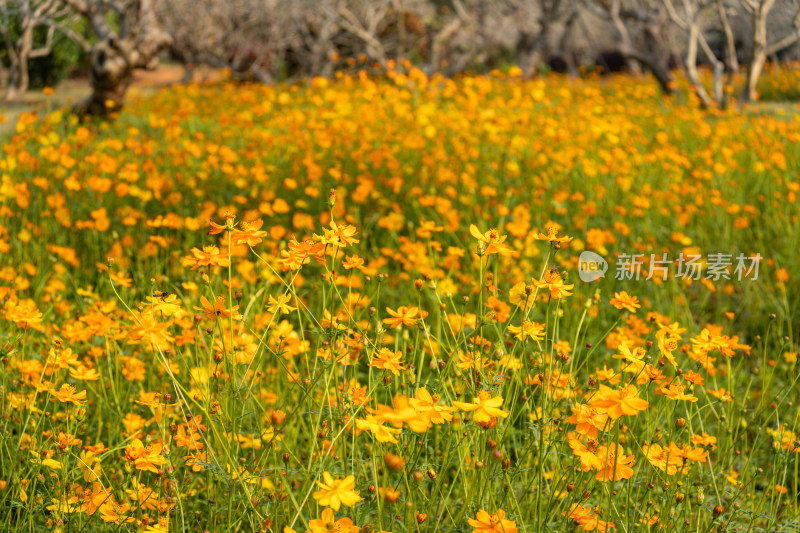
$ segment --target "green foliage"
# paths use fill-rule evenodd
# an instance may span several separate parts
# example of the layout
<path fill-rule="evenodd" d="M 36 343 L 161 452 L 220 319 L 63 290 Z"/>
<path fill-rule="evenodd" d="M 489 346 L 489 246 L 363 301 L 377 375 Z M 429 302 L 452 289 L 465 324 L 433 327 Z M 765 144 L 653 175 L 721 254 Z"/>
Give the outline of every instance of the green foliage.
<path fill-rule="evenodd" d="M 55 86 L 70 76 L 86 70 L 88 66 L 88 54 L 74 41 L 60 32 L 56 32 L 53 38 L 51 53 L 45 56 L 30 59 L 28 64 L 31 89 L 39 89 L 49 86 Z M 38 26 L 34 32 L 34 50 L 38 49 L 46 44 L 48 28 L 44 26 Z M 10 27 L 12 40 L 16 41 L 19 37 L 21 32 L 21 20 L 16 17 L 11 19 Z M 71 29 L 79 34 L 86 35 L 88 31 L 86 22 L 82 19 L 73 24 Z M 0 52 L 0 62 L 6 65 L 10 64 L 8 51 L 3 48 Z"/>

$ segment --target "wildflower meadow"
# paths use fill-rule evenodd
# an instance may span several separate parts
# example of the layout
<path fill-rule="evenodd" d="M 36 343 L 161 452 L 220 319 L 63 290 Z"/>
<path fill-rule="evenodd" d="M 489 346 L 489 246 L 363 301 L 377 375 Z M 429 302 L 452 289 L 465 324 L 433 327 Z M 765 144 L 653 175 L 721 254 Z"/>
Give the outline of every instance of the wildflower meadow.
<path fill-rule="evenodd" d="M 0 530 L 19 532 L 559 532 L 786 532 L 800 529 L 800 401 L 797 364 L 800 281 L 800 117 L 793 103 L 776 110 L 703 110 L 689 97 L 662 98 L 655 83 L 632 76 L 524 79 L 517 70 L 447 78 L 400 65 L 380 74 L 351 73 L 290 84 L 207 83 L 179 85 L 133 99 L 107 119 L 80 119 L 66 109 L 24 114 L 1 143 L 0 186 Z M 763 87 L 792 85 L 768 71 Z"/>

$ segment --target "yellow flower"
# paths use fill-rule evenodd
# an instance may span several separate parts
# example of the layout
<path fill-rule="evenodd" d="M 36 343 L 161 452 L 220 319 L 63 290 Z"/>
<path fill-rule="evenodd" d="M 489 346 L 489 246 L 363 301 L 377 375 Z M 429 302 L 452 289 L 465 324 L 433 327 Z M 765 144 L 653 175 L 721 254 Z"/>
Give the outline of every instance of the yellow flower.
<path fill-rule="evenodd" d="M 477 403 L 453 402 L 454 406 L 464 411 L 474 411 L 473 419 L 477 423 L 488 422 L 494 417 L 501 417 L 505 418 L 509 413 L 498 408 L 503 405 L 503 397 L 499 396 L 492 398 L 490 391 L 479 391 L 477 399 Z"/>
<path fill-rule="evenodd" d="M 523 282 L 519 282 L 512 287 L 509 291 L 509 303 L 521 308 L 525 306 L 527 311 L 533 304 L 533 297 L 527 287 L 529 287 Z"/>
<path fill-rule="evenodd" d="M 401 306 L 395 311 L 387 307 L 386 311 L 392 318 L 383 319 L 383 323 L 388 325 L 391 330 L 402 325 L 408 326 L 412 326 L 416 324 L 417 320 L 425 318 L 428 314 L 426 311 L 421 310 L 415 306 Z"/>
<path fill-rule="evenodd" d="M 352 475 L 340 480 L 335 480 L 327 470 L 323 475 L 324 482 L 316 481 L 321 490 L 314 492 L 313 497 L 317 500 L 320 505 L 333 508 L 337 512 L 342 504 L 348 507 L 351 507 L 363 499 L 359 496 L 358 492 L 354 491 L 355 483 L 355 477 Z"/>
<path fill-rule="evenodd" d="M 542 340 L 544 336 L 545 325 L 533 322 L 525 319 L 522 326 L 518 326 L 508 325 L 508 331 L 514 334 L 516 338 L 522 341 L 526 338 L 530 338 L 534 341 Z"/>
<path fill-rule="evenodd" d="M 507 237 L 506 235 L 501 235 L 495 227 L 484 233 L 481 233 L 479 229 L 473 224 L 471 224 L 469 229 L 472 236 L 485 245 L 484 255 L 491 255 L 495 254 L 506 255 L 512 255 L 516 252 L 506 247 L 503 244 Z"/>
<path fill-rule="evenodd" d="M 26 300 L 15 303 L 9 303 L 6 307 L 5 314 L 5 318 L 10 321 L 16 323 L 17 327 L 24 328 L 33 325 L 41 323 L 43 314 L 38 309 L 35 303 L 31 300 Z"/>
<path fill-rule="evenodd" d="M 360 419 L 356 420 L 356 426 L 359 434 L 364 431 L 370 431 L 378 442 L 385 442 L 396 443 L 398 442 L 395 436 L 401 434 L 401 429 L 397 429 L 390 427 L 383 426 L 383 420 L 377 419 L 374 415 L 369 415 L 364 419 Z"/>
<path fill-rule="evenodd" d="M 539 233 L 535 236 L 535 240 L 546 240 L 550 242 L 565 243 L 570 241 L 574 238 L 566 236 L 560 237 L 557 234 L 560 228 L 554 224 L 550 224 L 546 226 L 547 234 Z"/>
<path fill-rule="evenodd" d="M 417 389 L 416 397 L 409 400 L 410 405 L 416 409 L 418 413 L 425 415 L 433 424 L 440 424 L 451 421 L 453 416 L 451 413 L 455 408 L 444 405 L 438 405 L 440 398 L 439 394 L 432 395 L 424 388 Z"/>
<path fill-rule="evenodd" d="M 336 521 L 334 513 L 330 508 L 323 510 L 319 519 L 309 520 L 310 533 L 359 533 L 362 529 L 357 526 L 348 518 L 342 518 Z M 283 533 L 287 533 L 287 529 L 292 533 L 295 531 L 290 528 L 285 528 Z"/>
<path fill-rule="evenodd" d="M 284 294 L 277 299 L 270 294 L 267 307 L 268 312 L 274 314 L 278 313 L 283 314 L 288 314 L 296 310 L 296 307 L 289 306 L 287 302 L 289 301 L 290 297 L 288 294 Z"/>

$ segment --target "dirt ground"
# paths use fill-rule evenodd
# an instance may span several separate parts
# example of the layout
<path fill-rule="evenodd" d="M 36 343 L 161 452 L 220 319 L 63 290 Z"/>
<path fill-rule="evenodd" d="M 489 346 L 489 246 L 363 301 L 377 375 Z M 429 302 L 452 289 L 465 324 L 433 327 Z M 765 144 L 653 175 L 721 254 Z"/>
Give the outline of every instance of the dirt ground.
<path fill-rule="evenodd" d="M 39 110 L 46 112 L 77 102 L 87 97 L 91 93 L 88 79 L 77 79 L 65 80 L 55 88 L 53 94 L 47 95 L 40 89 L 29 91 L 19 101 L 11 103 L 0 102 L 0 137 L 14 133 L 17 118 L 24 112 Z M 135 70 L 134 79 L 128 95 L 145 94 L 178 83 L 183 83 L 186 72 L 182 66 L 171 64 L 161 64 L 153 71 Z M 191 81 L 196 82 L 205 82 L 219 80 L 224 76 L 220 71 L 204 68 L 198 68 L 193 73 Z"/>

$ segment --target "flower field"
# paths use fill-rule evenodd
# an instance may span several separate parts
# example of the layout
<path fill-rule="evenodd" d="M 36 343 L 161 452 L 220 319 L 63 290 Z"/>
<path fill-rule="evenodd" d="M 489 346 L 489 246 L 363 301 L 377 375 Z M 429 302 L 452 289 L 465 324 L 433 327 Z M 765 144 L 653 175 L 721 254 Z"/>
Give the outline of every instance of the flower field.
<path fill-rule="evenodd" d="M 224 83 L 178 86 L 132 102 L 111 121 L 87 122 L 62 112 L 23 115 L 0 152 L 0 529 L 7 531 L 351 532 L 794 531 L 800 524 L 798 352 L 800 207 L 800 121 L 793 115 L 700 110 L 695 104 L 661 99 L 654 84 L 628 77 L 524 80 L 514 73 L 431 80 L 413 67 L 379 76 L 345 75 L 291 86 Z"/>

